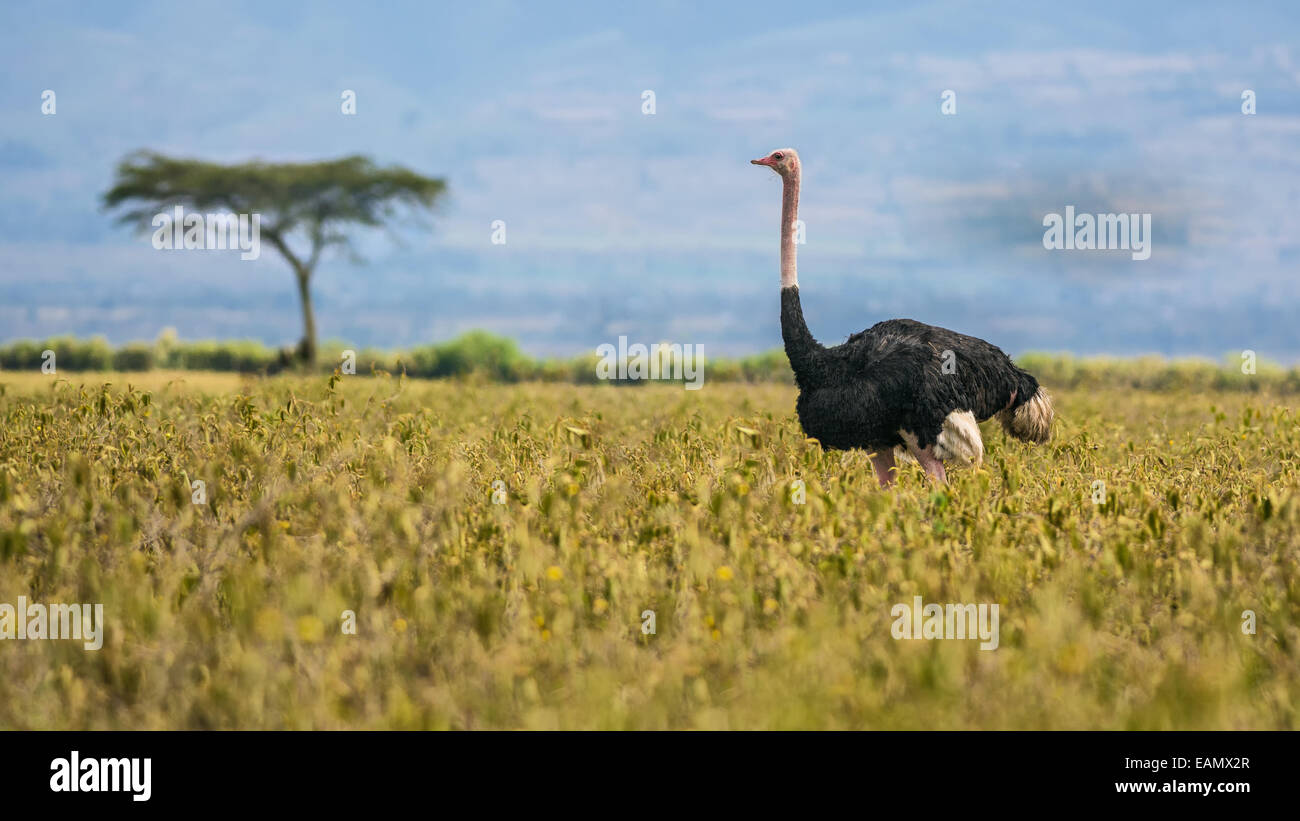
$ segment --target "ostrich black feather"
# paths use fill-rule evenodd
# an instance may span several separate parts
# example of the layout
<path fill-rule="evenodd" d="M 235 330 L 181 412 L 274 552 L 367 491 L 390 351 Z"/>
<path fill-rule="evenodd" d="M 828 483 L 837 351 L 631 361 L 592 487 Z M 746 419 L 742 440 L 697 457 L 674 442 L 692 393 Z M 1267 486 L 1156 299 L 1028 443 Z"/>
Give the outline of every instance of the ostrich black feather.
<path fill-rule="evenodd" d="M 783 341 L 800 393 L 796 407 L 803 430 L 828 448 L 882 450 L 905 444 L 899 432 L 913 433 L 921 449 L 936 443 L 947 415 L 967 410 L 980 422 L 1004 412 L 1009 416 L 1038 394 L 1039 384 L 1033 376 L 1017 366 L 999 348 L 983 340 L 909 319 L 888 319 L 854 335 L 841 345 L 826 348 L 815 341 L 804 320 L 797 285 L 781 290 L 781 316 Z"/>
<path fill-rule="evenodd" d="M 815 341 L 804 320 L 797 283 L 797 251 L 796 230 L 802 165 L 794 149 L 780 149 L 751 162 L 772 169 L 782 180 L 781 255 L 781 322 L 785 349 L 799 388 L 796 410 L 804 432 L 832 450 L 858 448 L 872 452 L 872 464 L 883 487 L 894 480 L 895 448 L 902 447 L 936 480 L 945 481 L 944 461 L 978 465 L 984 454 L 978 423 L 996 415 L 1008 433 L 1025 441 L 1047 441 L 1053 416 L 1050 398 L 1031 374 L 1016 366 L 1002 350 L 980 339 L 908 319 L 887 320 L 852 336 L 842 345 L 826 347 Z"/>

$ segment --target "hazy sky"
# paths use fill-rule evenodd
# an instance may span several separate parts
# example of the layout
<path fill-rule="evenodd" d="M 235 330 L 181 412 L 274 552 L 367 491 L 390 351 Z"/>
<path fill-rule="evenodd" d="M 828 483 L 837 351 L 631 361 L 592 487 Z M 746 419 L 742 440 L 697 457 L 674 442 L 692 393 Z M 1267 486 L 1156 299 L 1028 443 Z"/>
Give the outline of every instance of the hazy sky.
<path fill-rule="evenodd" d="M 327 257 L 314 282 L 321 336 L 392 349 L 443 338 L 477 326 L 515 336 L 533 353 L 576 353 L 616 339 L 703 343 L 708 353 L 738 353 L 778 346 L 778 180 L 747 160 L 790 144 L 805 161 L 800 277 L 809 327 L 829 344 L 884 318 L 907 316 L 985 337 L 1005 349 L 1219 356 L 1245 348 L 1284 362 L 1300 361 L 1300 9 L 1293 3 L 1209 6 L 1193 3 L 791 3 L 581 3 L 187 4 L 119 1 L 101 4 L 5 4 L 0 19 L 0 339 L 101 333 L 116 342 L 152 338 L 169 325 L 185 338 L 253 337 L 277 344 L 295 341 L 300 323 L 291 274 L 268 247 L 256 262 L 232 252 L 160 252 L 102 212 L 97 202 L 122 156 L 140 147 L 214 160 L 308 160 L 358 153 L 448 179 L 452 194 L 430 226 L 363 238 L 364 264 Z M 1045 250 L 1042 218 L 1069 206 L 1086 213 L 1149 212 L 1154 227 L 1151 259 L 1137 262 L 1126 252 Z M 357 115 L 339 112 L 344 89 L 357 92 Z M 492 221 L 506 221 L 507 244 L 490 244 Z M 957 114 L 941 114 L 941 93 L 955 91 Z M 57 114 L 40 112 L 45 89 L 57 94 Z M 1241 113 L 1245 89 L 1255 92 L 1257 114 Z M 655 91 L 656 113 L 642 114 L 644 90 Z"/>

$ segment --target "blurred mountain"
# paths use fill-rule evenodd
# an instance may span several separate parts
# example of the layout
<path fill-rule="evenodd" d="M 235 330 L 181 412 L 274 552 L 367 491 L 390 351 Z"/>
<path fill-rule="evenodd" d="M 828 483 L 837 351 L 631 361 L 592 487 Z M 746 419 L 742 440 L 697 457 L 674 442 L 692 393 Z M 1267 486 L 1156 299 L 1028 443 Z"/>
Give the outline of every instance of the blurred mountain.
<path fill-rule="evenodd" d="M 480 327 L 513 336 L 532 354 L 572 354 L 618 337 L 692 342 L 724 355 L 779 346 L 776 240 L 780 192 L 775 176 L 747 162 L 777 146 L 799 147 L 805 165 L 800 266 L 805 308 L 815 334 L 830 343 L 881 319 L 903 315 L 981 335 L 1008 350 L 1219 355 L 1248 347 L 1277 362 L 1300 362 L 1298 261 L 1300 257 L 1300 18 L 1288 4 L 1092 3 L 1063 8 L 942 2 L 889 5 L 739 2 L 642 4 L 623 11 L 602 3 L 433 5 L 406 3 L 359 11 L 345 3 L 312 4 L 309 13 L 239 1 L 211 7 L 129 1 L 90 10 L 72 3 L 0 9 L 0 339 L 105 333 L 113 341 L 146 338 L 171 325 L 185 338 L 250 337 L 277 344 L 296 340 L 299 322 L 291 275 L 273 253 L 242 263 L 234 252 L 162 252 L 111 223 L 96 204 L 119 158 L 138 147 L 213 159 L 311 159 L 359 152 L 450 179 L 452 199 L 435 222 L 363 240 L 364 262 L 328 258 L 315 281 L 321 336 L 388 348 L 405 347 Z M 1144 262 L 1120 252 L 1046 251 L 1041 219 L 1069 205 L 1084 213 L 1152 213 L 1153 254 Z M 357 115 L 340 114 L 342 91 L 356 91 Z M 41 92 L 57 93 L 57 114 L 41 115 Z M 957 114 L 940 114 L 941 93 L 955 91 Z M 507 244 L 491 244 L 493 221 L 506 222 Z M 1255 93 L 1257 114 L 1241 113 L 1245 89 Z M 655 113 L 641 113 L 645 90 L 654 91 Z"/>

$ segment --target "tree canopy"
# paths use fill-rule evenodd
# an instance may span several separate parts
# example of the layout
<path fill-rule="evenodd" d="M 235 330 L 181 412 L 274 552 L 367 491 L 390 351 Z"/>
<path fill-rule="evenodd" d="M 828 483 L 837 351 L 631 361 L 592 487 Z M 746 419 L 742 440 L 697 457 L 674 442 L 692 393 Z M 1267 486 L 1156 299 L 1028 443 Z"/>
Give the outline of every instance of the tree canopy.
<path fill-rule="evenodd" d="M 304 336 L 300 352 L 305 360 L 314 361 L 316 346 L 315 324 L 310 301 L 309 281 L 324 251 L 334 245 L 351 251 L 349 227 L 384 227 L 403 211 L 431 211 L 446 191 L 445 179 L 427 177 L 398 166 L 381 167 L 362 155 L 308 163 L 270 163 L 255 161 L 237 164 L 222 164 L 143 151 L 129 155 L 118 164 L 115 185 L 102 196 L 105 209 L 119 209 L 119 220 L 147 232 L 155 216 L 177 206 L 194 211 L 261 215 L 261 235 L 286 259 L 296 275 L 303 310 Z"/>

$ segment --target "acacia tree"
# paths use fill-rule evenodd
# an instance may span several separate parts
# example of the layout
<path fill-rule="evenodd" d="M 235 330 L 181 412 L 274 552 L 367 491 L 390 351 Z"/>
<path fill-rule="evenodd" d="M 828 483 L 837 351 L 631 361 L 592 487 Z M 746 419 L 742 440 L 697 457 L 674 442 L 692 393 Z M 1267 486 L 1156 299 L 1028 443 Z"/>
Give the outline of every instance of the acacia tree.
<path fill-rule="evenodd" d="M 261 214 L 260 234 L 285 258 L 295 276 L 300 298 L 304 330 L 298 352 L 304 363 L 316 362 L 317 336 L 310 294 L 310 281 L 324 251 L 334 245 L 352 251 L 347 229 L 355 227 L 383 227 L 402 211 L 431 211 L 447 189 L 444 179 L 426 177 L 398 166 L 379 167 L 363 155 L 311 163 L 249 163 L 226 165 L 142 151 L 128 156 L 118 165 L 115 185 L 102 196 L 105 209 L 123 208 L 119 220 L 148 232 L 155 216 L 179 207 L 196 212 L 218 211 L 236 214 Z"/>

